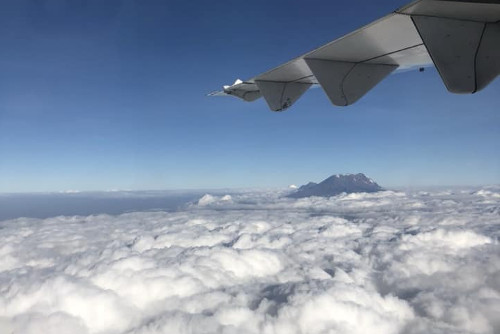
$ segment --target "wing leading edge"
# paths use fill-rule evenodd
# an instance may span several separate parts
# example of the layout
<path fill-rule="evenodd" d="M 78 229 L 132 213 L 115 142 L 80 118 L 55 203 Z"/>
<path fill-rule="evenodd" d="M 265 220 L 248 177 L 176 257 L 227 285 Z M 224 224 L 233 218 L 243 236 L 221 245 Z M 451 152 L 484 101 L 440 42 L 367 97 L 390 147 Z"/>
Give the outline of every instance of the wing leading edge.
<path fill-rule="evenodd" d="M 209 95 L 229 95 L 251 102 L 263 96 L 272 111 L 283 111 L 290 107 L 307 91 L 310 86 L 319 84 L 333 104 L 339 106 L 347 106 L 356 102 L 393 71 L 432 65 L 436 67 L 444 83 L 449 91 L 455 93 L 474 93 L 486 87 L 500 72 L 500 0 L 417 0 L 370 24 L 273 69 L 246 81 L 237 80 L 234 84 Z"/>

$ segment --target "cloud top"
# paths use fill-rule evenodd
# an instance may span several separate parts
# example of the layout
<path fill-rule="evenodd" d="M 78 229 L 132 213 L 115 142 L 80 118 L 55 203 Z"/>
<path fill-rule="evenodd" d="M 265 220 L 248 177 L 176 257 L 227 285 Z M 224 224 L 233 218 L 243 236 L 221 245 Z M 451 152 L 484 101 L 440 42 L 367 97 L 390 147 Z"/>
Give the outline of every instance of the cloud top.
<path fill-rule="evenodd" d="M 481 190 L 406 193 L 389 191 L 373 194 L 355 194 L 324 198 L 289 199 L 279 192 L 248 192 L 226 195 L 205 194 L 187 208 L 176 212 L 136 212 L 117 216 L 103 215 L 31 219 L 23 218 L 0 222 L 0 333 L 154 334 L 159 333 L 390 333 L 477 333 L 492 334 L 500 332 L 500 228 L 499 189 L 486 188 Z"/>

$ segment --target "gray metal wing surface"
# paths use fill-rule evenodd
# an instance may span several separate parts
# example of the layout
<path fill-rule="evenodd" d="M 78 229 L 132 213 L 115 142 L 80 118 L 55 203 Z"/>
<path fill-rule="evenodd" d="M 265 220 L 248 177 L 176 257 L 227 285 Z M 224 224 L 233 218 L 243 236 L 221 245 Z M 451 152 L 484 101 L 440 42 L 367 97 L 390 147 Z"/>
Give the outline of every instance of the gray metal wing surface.
<path fill-rule="evenodd" d="M 209 95 L 231 95 L 250 102 L 263 96 L 272 111 L 283 111 L 291 106 L 313 85 L 320 85 L 333 104 L 339 106 L 347 106 L 356 102 L 381 81 L 394 71 L 435 65 L 448 91 L 455 93 L 474 93 L 486 87 L 500 72 L 500 0 L 463 1 L 459 0 L 417 0 L 372 23 L 275 68 L 245 81 L 238 80 L 232 85 Z"/>

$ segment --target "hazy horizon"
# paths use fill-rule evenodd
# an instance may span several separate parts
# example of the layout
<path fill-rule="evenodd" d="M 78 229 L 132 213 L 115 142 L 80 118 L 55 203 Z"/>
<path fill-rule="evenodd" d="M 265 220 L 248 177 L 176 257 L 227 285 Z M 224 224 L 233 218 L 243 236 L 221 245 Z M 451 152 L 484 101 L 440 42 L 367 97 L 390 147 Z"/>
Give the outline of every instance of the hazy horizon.
<path fill-rule="evenodd" d="M 255 192 L 272 192 L 286 194 L 296 190 L 290 187 L 269 188 L 240 188 L 181 190 L 145 190 L 133 191 L 129 190 L 97 191 L 79 192 L 81 191 L 61 192 L 19 193 L 0 193 L 0 221 L 25 217 L 30 218 L 39 218 L 43 219 L 58 216 L 85 216 L 99 214 L 119 215 L 128 212 L 161 211 L 171 212 L 185 209 L 185 206 L 197 200 L 206 194 L 225 195 L 238 195 Z M 500 190 L 500 185 L 487 185 L 485 186 L 439 186 L 404 188 L 397 188 L 385 187 L 383 191 L 394 191 L 406 193 L 454 191 L 459 191 L 472 193 L 482 190 Z M 338 196 L 332 196 L 333 199 Z"/>
<path fill-rule="evenodd" d="M 88 190 L 72 189 L 51 190 L 29 191 L 8 192 L 4 191 L 0 191 L 0 195 L 47 194 L 65 194 L 69 195 L 74 194 L 111 193 L 125 193 L 130 192 L 134 193 L 145 192 L 152 192 L 177 194 L 210 191 L 218 191 L 216 192 L 231 191 L 260 190 L 271 189 L 284 189 L 293 186 L 299 187 L 310 182 L 314 182 L 318 183 L 329 177 L 337 174 L 332 174 L 321 179 L 312 179 L 299 183 L 291 183 L 284 185 L 264 186 L 258 186 L 246 185 L 230 187 L 217 187 L 205 188 L 201 187 L 183 188 L 159 188 L 137 189 L 92 189 Z M 423 184 L 405 184 L 393 185 L 382 183 L 373 178 L 371 178 L 385 189 L 394 190 L 416 190 L 456 188 L 475 188 L 500 186 L 500 181 L 495 183 L 477 183 L 437 184 L 433 183 Z M 348 173 L 351 174 L 358 174 L 356 173 Z"/>

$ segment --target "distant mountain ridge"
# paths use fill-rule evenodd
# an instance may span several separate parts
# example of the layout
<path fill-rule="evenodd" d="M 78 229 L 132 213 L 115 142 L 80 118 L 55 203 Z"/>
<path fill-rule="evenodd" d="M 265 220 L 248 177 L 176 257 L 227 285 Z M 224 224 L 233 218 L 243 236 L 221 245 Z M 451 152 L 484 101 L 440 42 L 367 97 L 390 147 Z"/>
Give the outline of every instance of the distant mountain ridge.
<path fill-rule="evenodd" d="M 301 198 L 313 196 L 326 197 L 334 196 L 343 193 L 359 193 L 364 192 L 371 193 L 385 190 L 371 179 L 366 176 L 362 173 L 356 174 L 347 174 L 343 175 L 339 174 L 331 176 L 319 183 L 310 182 L 307 184 L 302 186 L 292 193 L 286 196 L 292 198 Z"/>

